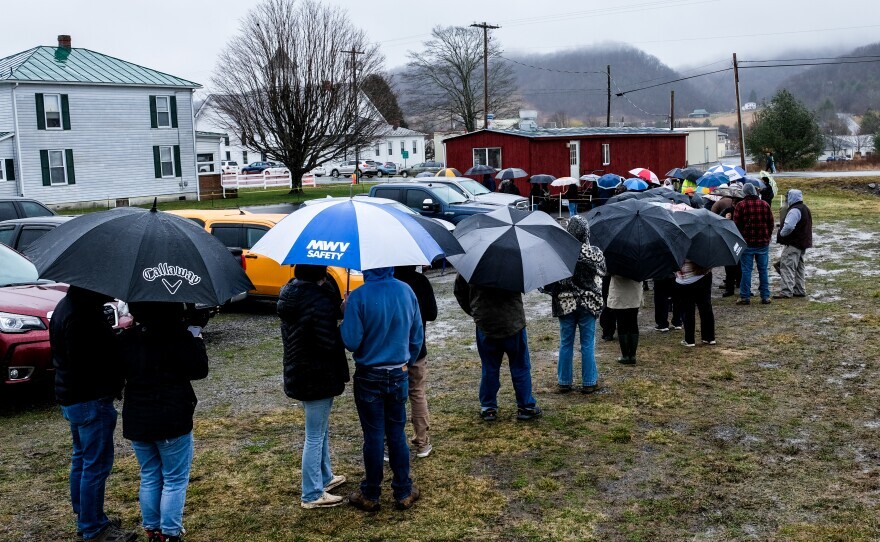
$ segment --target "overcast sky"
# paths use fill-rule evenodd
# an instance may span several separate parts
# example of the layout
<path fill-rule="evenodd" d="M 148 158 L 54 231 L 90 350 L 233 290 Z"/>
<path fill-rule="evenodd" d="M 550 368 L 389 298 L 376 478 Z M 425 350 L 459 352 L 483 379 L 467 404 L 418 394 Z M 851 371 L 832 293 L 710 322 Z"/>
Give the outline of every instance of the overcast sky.
<path fill-rule="evenodd" d="M 366 30 L 369 37 L 380 45 L 388 69 L 404 65 L 408 50 L 418 50 L 434 25 L 468 25 L 478 20 L 502 26 L 492 34 L 507 52 L 551 53 L 556 50 L 588 46 L 615 41 L 633 44 L 675 68 L 691 67 L 727 59 L 736 51 L 741 59 L 767 59 L 793 49 L 825 47 L 848 48 L 880 41 L 880 11 L 875 0 L 852 0 L 839 4 L 825 0 L 626 0 L 611 2 L 572 0 L 449 0 L 434 1 L 364 0 L 337 0 L 333 3 L 346 8 L 355 24 Z M 219 49 L 238 31 L 239 21 L 257 0 L 42 0 L 36 3 L 2 0 L 3 25 L 0 58 L 39 45 L 55 45 L 57 34 L 72 34 L 73 47 L 84 47 L 209 85 Z"/>

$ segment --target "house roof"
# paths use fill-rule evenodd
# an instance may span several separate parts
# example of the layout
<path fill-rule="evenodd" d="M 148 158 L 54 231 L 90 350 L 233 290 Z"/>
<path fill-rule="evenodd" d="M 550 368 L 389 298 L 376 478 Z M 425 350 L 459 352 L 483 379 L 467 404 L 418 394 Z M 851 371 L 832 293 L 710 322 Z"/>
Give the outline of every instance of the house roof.
<path fill-rule="evenodd" d="M 224 132 L 219 132 L 201 131 L 197 130 L 195 133 L 197 137 L 203 137 L 210 138 L 208 137 L 219 138 L 223 138 L 229 135 Z"/>
<path fill-rule="evenodd" d="M 65 48 L 46 46 L 38 46 L 0 60 L 0 81 L 113 85 L 158 86 L 192 88 L 202 88 L 199 84 L 155 70 L 83 48 Z"/>
<path fill-rule="evenodd" d="M 394 129 L 392 125 L 388 125 L 385 129 L 380 131 L 375 135 L 378 137 L 396 137 L 419 136 L 423 137 L 427 134 L 406 128 L 400 127 Z"/>
<path fill-rule="evenodd" d="M 484 132 L 523 137 L 531 139 L 564 138 L 598 136 L 656 135 L 684 137 L 686 134 L 679 132 L 674 132 L 667 129 L 659 128 L 615 127 L 579 127 L 577 128 L 538 128 L 534 130 L 506 129 L 495 129 L 481 130 L 459 135 L 454 135 L 444 139 L 446 141 Z"/>

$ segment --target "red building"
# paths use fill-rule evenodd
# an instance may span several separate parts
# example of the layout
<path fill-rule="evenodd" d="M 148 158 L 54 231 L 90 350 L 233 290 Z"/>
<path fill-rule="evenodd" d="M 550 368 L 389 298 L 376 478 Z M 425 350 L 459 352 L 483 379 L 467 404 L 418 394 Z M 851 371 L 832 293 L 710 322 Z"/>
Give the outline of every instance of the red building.
<path fill-rule="evenodd" d="M 656 128 L 586 128 L 482 130 L 444 139 L 446 165 L 464 171 L 476 164 L 486 164 L 497 168 L 518 167 L 531 174 L 548 174 L 558 177 L 571 176 L 576 178 L 588 173 L 613 173 L 629 178 L 628 170 L 640 167 L 652 170 L 661 178 L 670 169 L 686 166 L 686 133 Z M 521 193 L 528 194 L 528 178 L 517 181 Z"/>

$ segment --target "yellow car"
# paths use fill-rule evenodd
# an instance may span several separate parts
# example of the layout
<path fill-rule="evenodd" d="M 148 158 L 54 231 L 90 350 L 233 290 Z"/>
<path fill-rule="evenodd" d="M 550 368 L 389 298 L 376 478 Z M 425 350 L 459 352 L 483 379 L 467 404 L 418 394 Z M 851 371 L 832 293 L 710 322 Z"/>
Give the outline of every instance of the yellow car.
<path fill-rule="evenodd" d="M 269 298 L 278 297 L 280 290 L 293 276 L 293 266 L 279 264 L 270 258 L 250 252 L 250 248 L 272 227 L 288 215 L 284 214 L 259 214 L 236 209 L 218 210 L 197 210 L 176 210 L 167 212 L 192 220 L 203 227 L 229 248 L 242 248 L 243 267 L 255 288 L 248 292 L 248 296 Z M 351 291 L 363 284 L 363 276 L 360 272 L 352 270 L 350 276 L 346 268 L 328 267 L 328 273 L 332 279 L 331 283 L 341 298 L 347 287 Z"/>

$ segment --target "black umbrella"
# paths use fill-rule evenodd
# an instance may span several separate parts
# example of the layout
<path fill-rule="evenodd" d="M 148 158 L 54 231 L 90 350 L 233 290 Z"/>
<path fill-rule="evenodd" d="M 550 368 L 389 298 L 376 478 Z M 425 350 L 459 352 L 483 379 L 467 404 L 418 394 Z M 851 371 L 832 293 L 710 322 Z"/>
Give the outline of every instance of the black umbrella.
<path fill-rule="evenodd" d="M 220 241 L 190 220 L 156 210 L 155 206 L 150 210 L 129 207 L 83 215 L 61 225 L 32 244 L 25 253 L 37 267 L 41 277 L 67 283 L 98 292 L 129 302 L 142 301 L 187 302 L 209 305 L 219 305 L 254 287 L 239 263 Z"/>
<path fill-rule="evenodd" d="M 571 276 L 582 244 L 546 213 L 522 211 L 508 207 L 504 207 L 490 213 L 474 215 L 460 222 L 454 232 L 465 251 L 464 255 L 447 258 L 469 283 L 520 292 L 526 292 Z"/>
<path fill-rule="evenodd" d="M 673 168 L 673 169 L 669 171 L 664 175 L 669 178 L 684 179 L 686 178 L 681 168 Z"/>
<path fill-rule="evenodd" d="M 515 179 L 528 177 L 528 173 L 523 170 L 519 168 L 507 168 L 498 172 L 495 179 L 502 180 Z"/>
<path fill-rule="evenodd" d="M 603 250 L 609 273 L 640 281 L 655 278 L 665 278 L 681 267 L 690 245 L 690 240 L 673 218 L 672 213 L 663 207 L 639 200 L 630 200 L 611 205 L 605 205 L 592 210 L 587 215 L 591 230 L 591 242 Z"/>
<path fill-rule="evenodd" d="M 442 224 L 430 218 L 417 215 L 411 215 L 427 232 L 437 243 L 443 251 L 446 256 L 464 254 L 464 250 L 453 234 Z"/>
<path fill-rule="evenodd" d="M 685 180 L 695 181 L 704 175 L 704 171 L 697 168 L 691 168 L 685 168 L 681 171 L 684 176 Z"/>
<path fill-rule="evenodd" d="M 742 251 L 746 245 L 744 240 L 733 221 L 722 217 L 706 209 L 698 209 L 693 211 L 675 212 L 672 216 L 692 241 L 686 257 L 701 267 L 708 268 L 738 264 Z"/>
<path fill-rule="evenodd" d="M 496 169 L 489 166 L 480 164 L 472 167 L 465 172 L 464 175 L 476 175 L 491 174 L 495 174 Z"/>
<path fill-rule="evenodd" d="M 607 200 L 607 205 L 629 200 L 643 200 L 648 201 L 667 202 L 664 199 L 649 191 L 627 191 L 612 197 Z"/>
<path fill-rule="evenodd" d="M 690 199 L 686 194 L 682 194 L 666 187 L 657 187 L 645 191 L 644 194 L 649 194 L 669 200 L 675 203 L 680 203 L 690 205 Z"/>
<path fill-rule="evenodd" d="M 530 179 L 530 183 L 537 184 L 549 184 L 557 178 L 551 175 L 545 174 L 539 174 L 533 175 Z"/>

